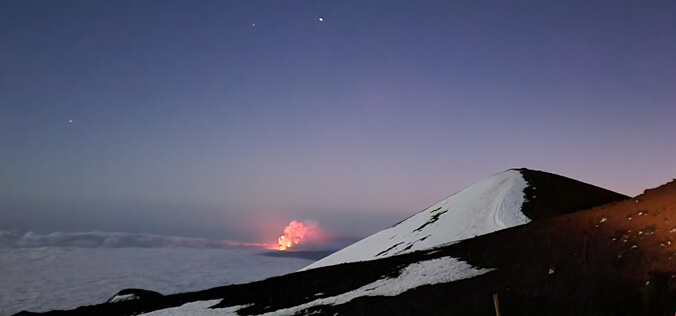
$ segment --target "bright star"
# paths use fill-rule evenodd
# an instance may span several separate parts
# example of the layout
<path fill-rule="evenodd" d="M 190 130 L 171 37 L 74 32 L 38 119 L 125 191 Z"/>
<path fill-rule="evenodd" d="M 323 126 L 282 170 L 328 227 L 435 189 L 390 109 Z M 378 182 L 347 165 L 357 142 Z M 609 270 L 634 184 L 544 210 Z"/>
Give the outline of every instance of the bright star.
<path fill-rule="evenodd" d="M 319 22 L 323 22 L 323 17 L 320 17 L 318 18 Z"/>

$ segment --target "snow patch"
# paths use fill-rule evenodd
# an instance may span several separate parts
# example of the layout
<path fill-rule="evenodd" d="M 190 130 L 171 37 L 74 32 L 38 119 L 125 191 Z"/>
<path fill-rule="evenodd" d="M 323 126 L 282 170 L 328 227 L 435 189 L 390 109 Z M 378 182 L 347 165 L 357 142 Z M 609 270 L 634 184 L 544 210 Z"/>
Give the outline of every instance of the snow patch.
<path fill-rule="evenodd" d="M 395 296 L 420 286 L 451 282 L 474 277 L 484 274 L 494 269 L 478 269 L 465 262 L 456 259 L 451 257 L 443 257 L 411 264 L 401 271 L 400 275 L 395 278 L 383 278 L 352 291 L 335 296 L 326 298 L 318 299 L 308 303 L 263 314 L 263 315 L 270 316 L 295 315 L 299 312 L 314 306 L 327 305 L 338 305 L 347 303 L 358 297 L 369 296 Z"/>
<path fill-rule="evenodd" d="M 116 295 L 109 300 L 108 303 L 115 303 L 119 302 L 132 300 L 139 299 L 139 298 L 137 295 L 133 294 L 127 294 L 125 295 Z"/>
<path fill-rule="evenodd" d="M 177 307 L 160 310 L 148 313 L 141 314 L 139 315 L 154 316 L 182 316 L 186 315 L 197 316 L 238 316 L 237 311 L 250 305 L 239 305 L 221 309 L 211 309 L 209 308 L 217 304 L 222 300 L 218 300 L 198 301 L 184 304 L 184 305 Z"/>
<path fill-rule="evenodd" d="M 444 257 L 413 263 L 405 267 L 397 277 L 385 277 L 352 291 L 326 298 L 317 299 L 305 304 L 266 313 L 261 315 L 270 316 L 295 315 L 311 307 L 325 305 L 338 305 L 347 303 L 356 298 L 367 296 L 395 296 L 420 286 L 451 282 L 474 277 L 484 274 L 493 270 L 476 268 L 464 262 L 451 257 Z M 178 307 L 170 308 L 142 314 L 148 316 L 176 316 L 181 315 L 204 316 L 235 316 L 239 310 L 252 305 L 240 305 L 214 309 L 210 309 L 222 300 L 215 300 L 191 302 Z M 315 296 L 323 294 L 318 292 Z"/>

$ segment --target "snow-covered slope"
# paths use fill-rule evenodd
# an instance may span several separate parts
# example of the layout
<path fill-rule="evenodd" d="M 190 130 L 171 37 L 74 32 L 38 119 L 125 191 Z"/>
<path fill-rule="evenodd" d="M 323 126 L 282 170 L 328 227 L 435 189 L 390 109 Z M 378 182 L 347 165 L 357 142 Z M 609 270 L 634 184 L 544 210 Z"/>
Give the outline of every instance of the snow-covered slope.
<path fill-rule="evenodd" d="M 461 240 L 528 223 L 530 219 L 520 211 L 524 200 L 524 189 L 529 186 L 519 170 L 508 170 L 477 183 L 391 227 L 368 237 L 308 266 L 304 270 L 343 263 L 376 259 L 413 251 L 426 249 Z"/>

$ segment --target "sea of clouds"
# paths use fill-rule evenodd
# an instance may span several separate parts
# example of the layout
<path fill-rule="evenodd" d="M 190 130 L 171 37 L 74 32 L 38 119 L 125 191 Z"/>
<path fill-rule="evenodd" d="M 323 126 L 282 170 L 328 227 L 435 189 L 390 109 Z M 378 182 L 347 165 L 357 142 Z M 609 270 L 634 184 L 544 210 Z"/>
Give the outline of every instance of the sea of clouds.
<path fill-rule="evenodd" d="M 69 309 L 84 305 L 101 303 L 124 288 L 142 288 L 166 294 L 200 290 L 223 285 L 248 282 L 293 272 L 314 262 L 303 258 L 265 256 L 268 250 L 236 242 L 140 234 L 99 232 L 38 234 L 31 232 L 2 231 L 0 235 L 0 315 L 11 315 L 22 310 L 42 312 L 57 309 Z"/>

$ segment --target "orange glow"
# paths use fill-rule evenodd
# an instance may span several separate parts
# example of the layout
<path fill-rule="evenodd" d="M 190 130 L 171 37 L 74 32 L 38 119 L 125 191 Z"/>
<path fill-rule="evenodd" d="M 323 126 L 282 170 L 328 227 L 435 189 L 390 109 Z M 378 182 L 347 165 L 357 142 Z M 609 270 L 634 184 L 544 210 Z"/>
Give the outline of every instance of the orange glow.
<path fill-rule="evenodd" d="M 303 239 L 308 231 L 308 227 L 307 227 L 302 223 L 294 220 L 287 225 L 284 230 L 284 234 L 278 238 L 278 250 L 283 251 L 288 249 L 300 243 Z"/>

